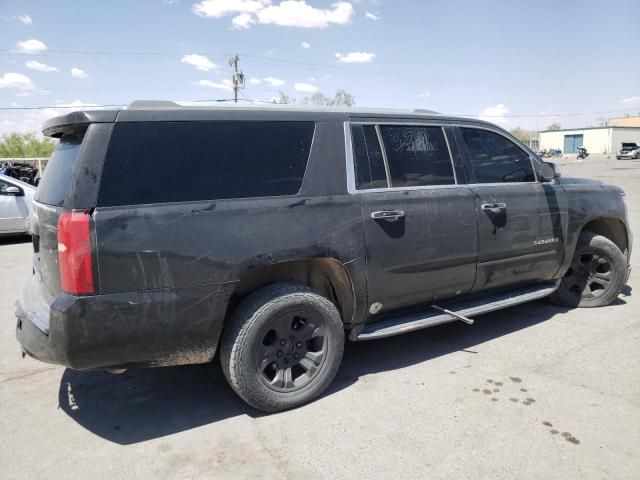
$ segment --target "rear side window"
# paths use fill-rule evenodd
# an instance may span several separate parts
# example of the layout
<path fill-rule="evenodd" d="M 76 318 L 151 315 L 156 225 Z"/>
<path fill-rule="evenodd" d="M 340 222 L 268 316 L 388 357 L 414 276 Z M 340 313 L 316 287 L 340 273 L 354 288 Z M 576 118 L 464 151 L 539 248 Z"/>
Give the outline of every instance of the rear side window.
<path fill-rule="evenodd" d="M 314 122 L 292 122 L 213 121 L 209 122 L 148 122 L 116 124 L 105 161 L 98 200 L 99 206 L 109 206 L 268 196 L 293 195 L 300 190 L 310 151 L 314 130 Z"/>
<path fill-rule="evenodd" d="M 387 181 L 383 157 L 378 138 L 374 125 L 356 125 L 352 127 L 352 134 L 356 175 L 356 184 L 358 189 L 386 188 L 388 186 Z"/>
<path fill-rule="evenodd" d="M 84 131 L 76 133 L 72 133 L 62 136 L 48 163 L 37 189 L 36 200 L 44 204 L 55 206 L 62 206 L 66 195 L 72 183 L 74 169 L 82 142 L 84 135 Z"/>
<path fill-rule="evenodd" d="M 392 187 L 404 187 L 455 184 L 452 162 L 442 128 L 438 127 L 406 126 L 379 126 L 388 162 Z"/>
<path fill-rule="evenodd" d="M 476 183 L 497 183 L 530 182 L 535 181 L 535 176 L 529 155 L 510 140 L 496 133 L 486 130 L 471 128 L 461 128 L 462 137 L 466 147 Z"/>

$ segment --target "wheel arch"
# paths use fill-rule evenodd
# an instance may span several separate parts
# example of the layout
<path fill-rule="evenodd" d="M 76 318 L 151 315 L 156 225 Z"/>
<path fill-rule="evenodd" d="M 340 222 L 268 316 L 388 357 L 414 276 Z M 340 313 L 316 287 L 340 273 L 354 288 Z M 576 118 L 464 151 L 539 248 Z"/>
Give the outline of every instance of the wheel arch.
<path fill-rule="evenodd" d="M 612 241 L 629 260 L 629 237 L 626 225 L 620 219 L 608 217 L 598 217 L 587 222 L 583 227 L 580 232 L 581 233 L 586 231 L 601 235 Z"/>
<path fill-rule="evenodd" d="M 249 270 L 241 274 L 229 299 L 225 314 L 225 322 L 240 302 L 256 289 L 275 282 L 289 282 L 298 283 L 309 286 L 334 303 L 338 309 L 345 326 L 350 327 L 353 323 L 355 312 L 355 289 L 350 275 L 344 264 L 335 258 L 325 257 L 327 258 L 308 258 L 282 261 Z"/>

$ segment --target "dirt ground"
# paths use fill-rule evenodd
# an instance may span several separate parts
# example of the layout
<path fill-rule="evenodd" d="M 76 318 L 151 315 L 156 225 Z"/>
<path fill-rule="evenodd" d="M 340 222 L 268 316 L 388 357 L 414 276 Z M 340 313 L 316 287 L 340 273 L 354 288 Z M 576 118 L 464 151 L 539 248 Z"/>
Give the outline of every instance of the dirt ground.
<path fill-rule="evenodd" d="M 635 290 L 640 274 L 637 268 L 620 298 L 610 308 L 566 310 L 541 301 L 478 317 L 474 326 L 455 323 L 387 339 L 347 345 L 344 362 L 331 389 L 321 399 L 301 408 L 275 415 L 261 415 L 236 398 L 217 370 L 200 366 L 127 371 L 124 375 L 78 372 L 22 358 L 15 337 L 14 300 L 31 271 L 31 246 L 28 240 L 0 240 L 0 479 L 226 478 L 415 478 L 640 479 L 640 297 Z M 640 225 L 640 161 L 621 161 L 595 154 L 584 161 L 561 161 L 564 175 L 594 177 L 625 188 L 633 227 Z M 633 260 L 637 263 L 640 248 L 636 247 Z"/>

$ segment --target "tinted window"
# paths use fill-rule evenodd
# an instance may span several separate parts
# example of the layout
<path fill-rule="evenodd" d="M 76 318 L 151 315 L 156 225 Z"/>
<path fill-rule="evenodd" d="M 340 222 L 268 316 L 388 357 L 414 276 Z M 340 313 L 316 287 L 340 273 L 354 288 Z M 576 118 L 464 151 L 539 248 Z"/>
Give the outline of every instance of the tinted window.
<path fill-rule="evenodd" d="M 290 195 L 299 192 L 306 167 L 314 131 L 314 122 L 152 122 L 116 124 L 105 162 L 98 199 L 98 205 L 127 205 L 247 197 Z"/>
<path fill-rule="evenodd" d="M 2 180 L 0 180 L 0 193 L 4 193 L 8 187 L 13 186 Z"/>
<path fill-rule="evenodd" d="M 510 140 L 496 133 L 480 129 L 466 128 L 461 128 L 462 136 L 466 145 L 476 183 L 535 182 L 534 174 L 529 155 Z"/>
<path fill-rule="evenodd" d="M 400 187 L 434 185 L 455 184 L 453 169 L 448 149 L 442 128 L 438 127 L 398 126 L 379 126 L 389 166 L 392 187 Z"/>
<path fill-rule="evenodd" d="M 376 131 L 374 126 L 370 125 L 365 126 L 357 125 L 352 127 L 352 134 L 356 175 L 356 184 L 358 189 L 385 188 L 388 186 L 382 153 Z"/>
<path fill-rule="evenodd" d="M 48 163 L 38 187 L 36 196 L 36 200 L 45 204 L 57 206 L 62 206 L 67 192 L 72 182 L 73 172 L 84 134 L 84 132 L 65 135 L 61 138 Z"/>

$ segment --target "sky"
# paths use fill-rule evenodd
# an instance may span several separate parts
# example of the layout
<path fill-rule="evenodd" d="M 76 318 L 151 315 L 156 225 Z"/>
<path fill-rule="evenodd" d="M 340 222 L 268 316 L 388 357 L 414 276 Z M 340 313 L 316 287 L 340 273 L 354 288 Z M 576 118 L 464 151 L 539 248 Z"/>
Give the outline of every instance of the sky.
<path fill-rule="evenodd" d="M 230 57 L 237 52 L 247 83 L 239 98 L 269 103 L 281 90 L 298 101 L 318 91 L 330 96 L 340 87 L 354 95 L 357 106 L 411 109 L 419 108 L 486 119 L 504 127 L 542 130 L 555 121 L 565 128 L 597 125 L 598 119 L 640 113 L 640 2 L 636 0 L 503 0 L 343 0 L 113 0 L 57 1 L 0 0 L 0 135 L 16 131 L 38 131 L 44 119 L 77 107 L 127 104 L 136 99 L 157 99 L 183 102 L 232 99 Z"/>

